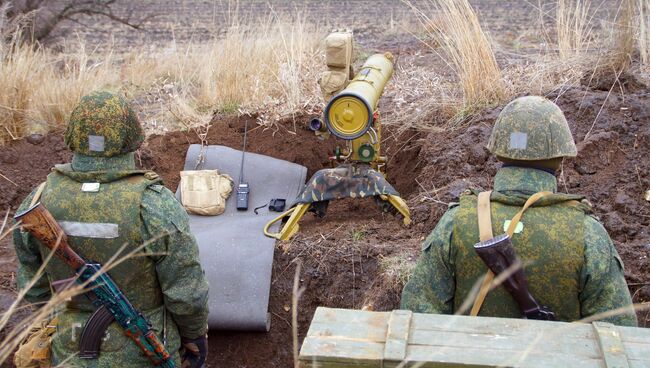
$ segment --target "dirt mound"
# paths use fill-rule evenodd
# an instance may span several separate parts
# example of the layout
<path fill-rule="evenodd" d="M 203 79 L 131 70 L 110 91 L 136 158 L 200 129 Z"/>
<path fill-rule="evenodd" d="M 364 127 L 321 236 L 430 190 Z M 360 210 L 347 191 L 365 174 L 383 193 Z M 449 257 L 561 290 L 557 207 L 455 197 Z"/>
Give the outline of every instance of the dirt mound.
<path fill-rule="evenodd" d="M 42 182 L 55 164 L 69 162 L 72 155 L 65 145 L 61 134 L 54 133 L 49 135 L 39 144 L 32 144 L 25 140 L 14 142 L 7 147 L 0 148 L 0 172 L 4 177 L 0 177 L 0 209 L 5 210 L 9 208 L 15 210 L 24 197 L 28 195 L 35 186 Z"/>

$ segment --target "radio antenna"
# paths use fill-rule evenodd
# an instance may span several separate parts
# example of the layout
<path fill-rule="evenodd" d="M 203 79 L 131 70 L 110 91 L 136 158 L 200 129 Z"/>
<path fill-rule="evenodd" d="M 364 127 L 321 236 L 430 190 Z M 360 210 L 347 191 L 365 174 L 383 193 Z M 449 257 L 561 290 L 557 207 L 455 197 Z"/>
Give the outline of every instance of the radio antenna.
<path fill-rule="evenodd" d="M 242 153 L 240 170 L 239 179 L 239 184 L 242 184 L 244 181 L 244 166 L 246 149 L 247 141 L 247 131 L 248 119 L 247 121 L 246 119 L 245 124 Z"/>
<path fill-rule="evenodd" d="M 243 144 L 241 162 L 240 172 L 239 179 L 239 183 L 237 188 L 236 205 L 237 210 L 244 211 L 248 209 L 249 196 L 250 190 L 249 184 L 244 182 L 244 168 L 246 148 L 247 138 L 247 130 L 248 120 L 246 120 L 245 123 Z"/>

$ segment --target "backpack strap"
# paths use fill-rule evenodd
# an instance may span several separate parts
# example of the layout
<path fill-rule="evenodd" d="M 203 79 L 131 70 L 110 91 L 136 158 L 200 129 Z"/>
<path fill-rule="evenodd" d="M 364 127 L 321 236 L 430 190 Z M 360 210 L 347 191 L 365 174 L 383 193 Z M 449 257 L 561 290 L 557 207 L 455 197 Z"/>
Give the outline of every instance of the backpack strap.
<path fill-rule="evenodd" d="M 493 238 L 490 204 L 490 199 L 491 191 L 486 191 L 478 194 L 477 207 L 478 223 L 479 227 L 480 241 L 485 241 Z M 484 277 L 480 288 L 470 312 L 470 316 L 477 316 L 484 301 L 489 291 L 492 282 L 494 278 L 494 275 L 492 271 L 488 269 L 488 271 Z"/>
<path fill-rule="evenodd" d="M 485 241 L 493 238 L 491 218 L 490 207 L 490 197 L 491 191 L 478 193 L 477 211 L 479 227 L 480 241 Z M 477 316 L 484 301 L 489 291 L 498 285 L 492 286 L 495 274 L 489 269 L 483 280 L 480 288 L 470 312 L 470 316 Z M 540 199 L 553 193 L 549 191 L 542 191 L 536 193 L 529 197 L 522 208 L 512 219 L 506 233 L 512 238 L 516 227 L 524 213 L 527 209 Z"/>

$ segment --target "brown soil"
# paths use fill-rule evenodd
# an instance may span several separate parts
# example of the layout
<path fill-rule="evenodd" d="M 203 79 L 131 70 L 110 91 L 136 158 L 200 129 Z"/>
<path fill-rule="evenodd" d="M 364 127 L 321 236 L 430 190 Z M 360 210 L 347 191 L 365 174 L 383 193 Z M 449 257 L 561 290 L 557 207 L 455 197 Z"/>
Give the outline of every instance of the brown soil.
<path fill-rule="evenodd" d="M 385 275 L 382 260 L 397 256 L 411 262 L 416 258 L 420 241 L 434 226 L 450 202 L 467 187 L 488 188 L 499 164 L 484 148 L 494 119 L 500 109 L 490 109 L 477 116 L 472 123 L 459 129 L 426 135 L 409 131 L 396 138 L 387 132 L 384 148 L 390 157 L 389 174 L 396 186 L 410 202 L 416 224 L 410 229 L 404 229 L 394 217 L 379 212 L 372 201 L 343 201 L 332 203 L 324 220 L 307 215 L 301 223 L 301 232 L 293 241 L 277 245 L 269 309 L 272 314 L 272 331 L 267 333 L 210 332 L 210 367 L 287 367 L 291 365 L 291 302 L 294 273 L 298 262 L 302 264 L 301 285 L 304 289 L 299 306 L 299 336 L 303 338 L 314 310 L 320 306 L 389 310 L 398 306 L 401 286 L 396 279 Z M 650 249 L 650 203 L 643 198 L 645 191 L 650 189 L 650 164 L 647 159 L 650 152 L 650 91 L 645 89 L 623 96 L 584 88 L 570 89 L 558 98 L 558 103 L 565 112 L 579 147 L 579 157 L 566 161 L 558 184 L 561 191 L 584 194 L 594 205 L 594 213 L 603 221 L 626 265 L 626 276 L 636 303 L 650 300 L 650 267 L 648 256 Z M 337 143 L 332 139 L 322 142 L 302 126 L 307 117 L 279 123 L 274 130 L 256 126 L 253 117 L 216 117 L 208 135 L 208 143 L 241 148 L 244 121 L 249 120 L 249 151 L 289 160 L 307 166 L 310 173 L 329 165 L 326 159 Z M 22 140 L 0 150 L 3 174 L 17 183 L 18 187 L 5 181 L 0 182 L 1 206 L 14 208 L 30 188 L 41 182 L 52 164 L 69 160 L 60 135 L 51 134 L 43 144 L 34 146 Z M 199 142 L 198 134 L 191 132 L 175 132 L 162 136 L 151 136 L 140 151 L 140 165 L 159 171 L 170 188 L 175 188 L 188 144 Z M 12 275 L 15 261 L 5 239 L 2 255 L 11 265 L 0 268 L 3 290 L 14 290 Z M 640 326 L 650 325 L 650 315 L 639 312 Z"/>

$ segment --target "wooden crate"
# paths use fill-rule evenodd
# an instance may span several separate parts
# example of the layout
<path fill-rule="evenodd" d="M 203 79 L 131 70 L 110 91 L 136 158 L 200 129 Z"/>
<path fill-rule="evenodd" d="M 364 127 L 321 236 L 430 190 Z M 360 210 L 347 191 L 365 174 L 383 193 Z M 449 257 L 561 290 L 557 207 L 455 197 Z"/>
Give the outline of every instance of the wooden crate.
<path fill-rule="evenodd" d="M 418 314 L 402 310 L 387 312 L 374 312 L 318 307 L 300 352 L 301 367 L 339 368 L 440 367 L 516 367 L 627 368 L 650 368 L 650 329 L 613 326 L 609 323 L 597 322 L 590 324 L 540 321 L 533 320 L 426 314 Z"/>

